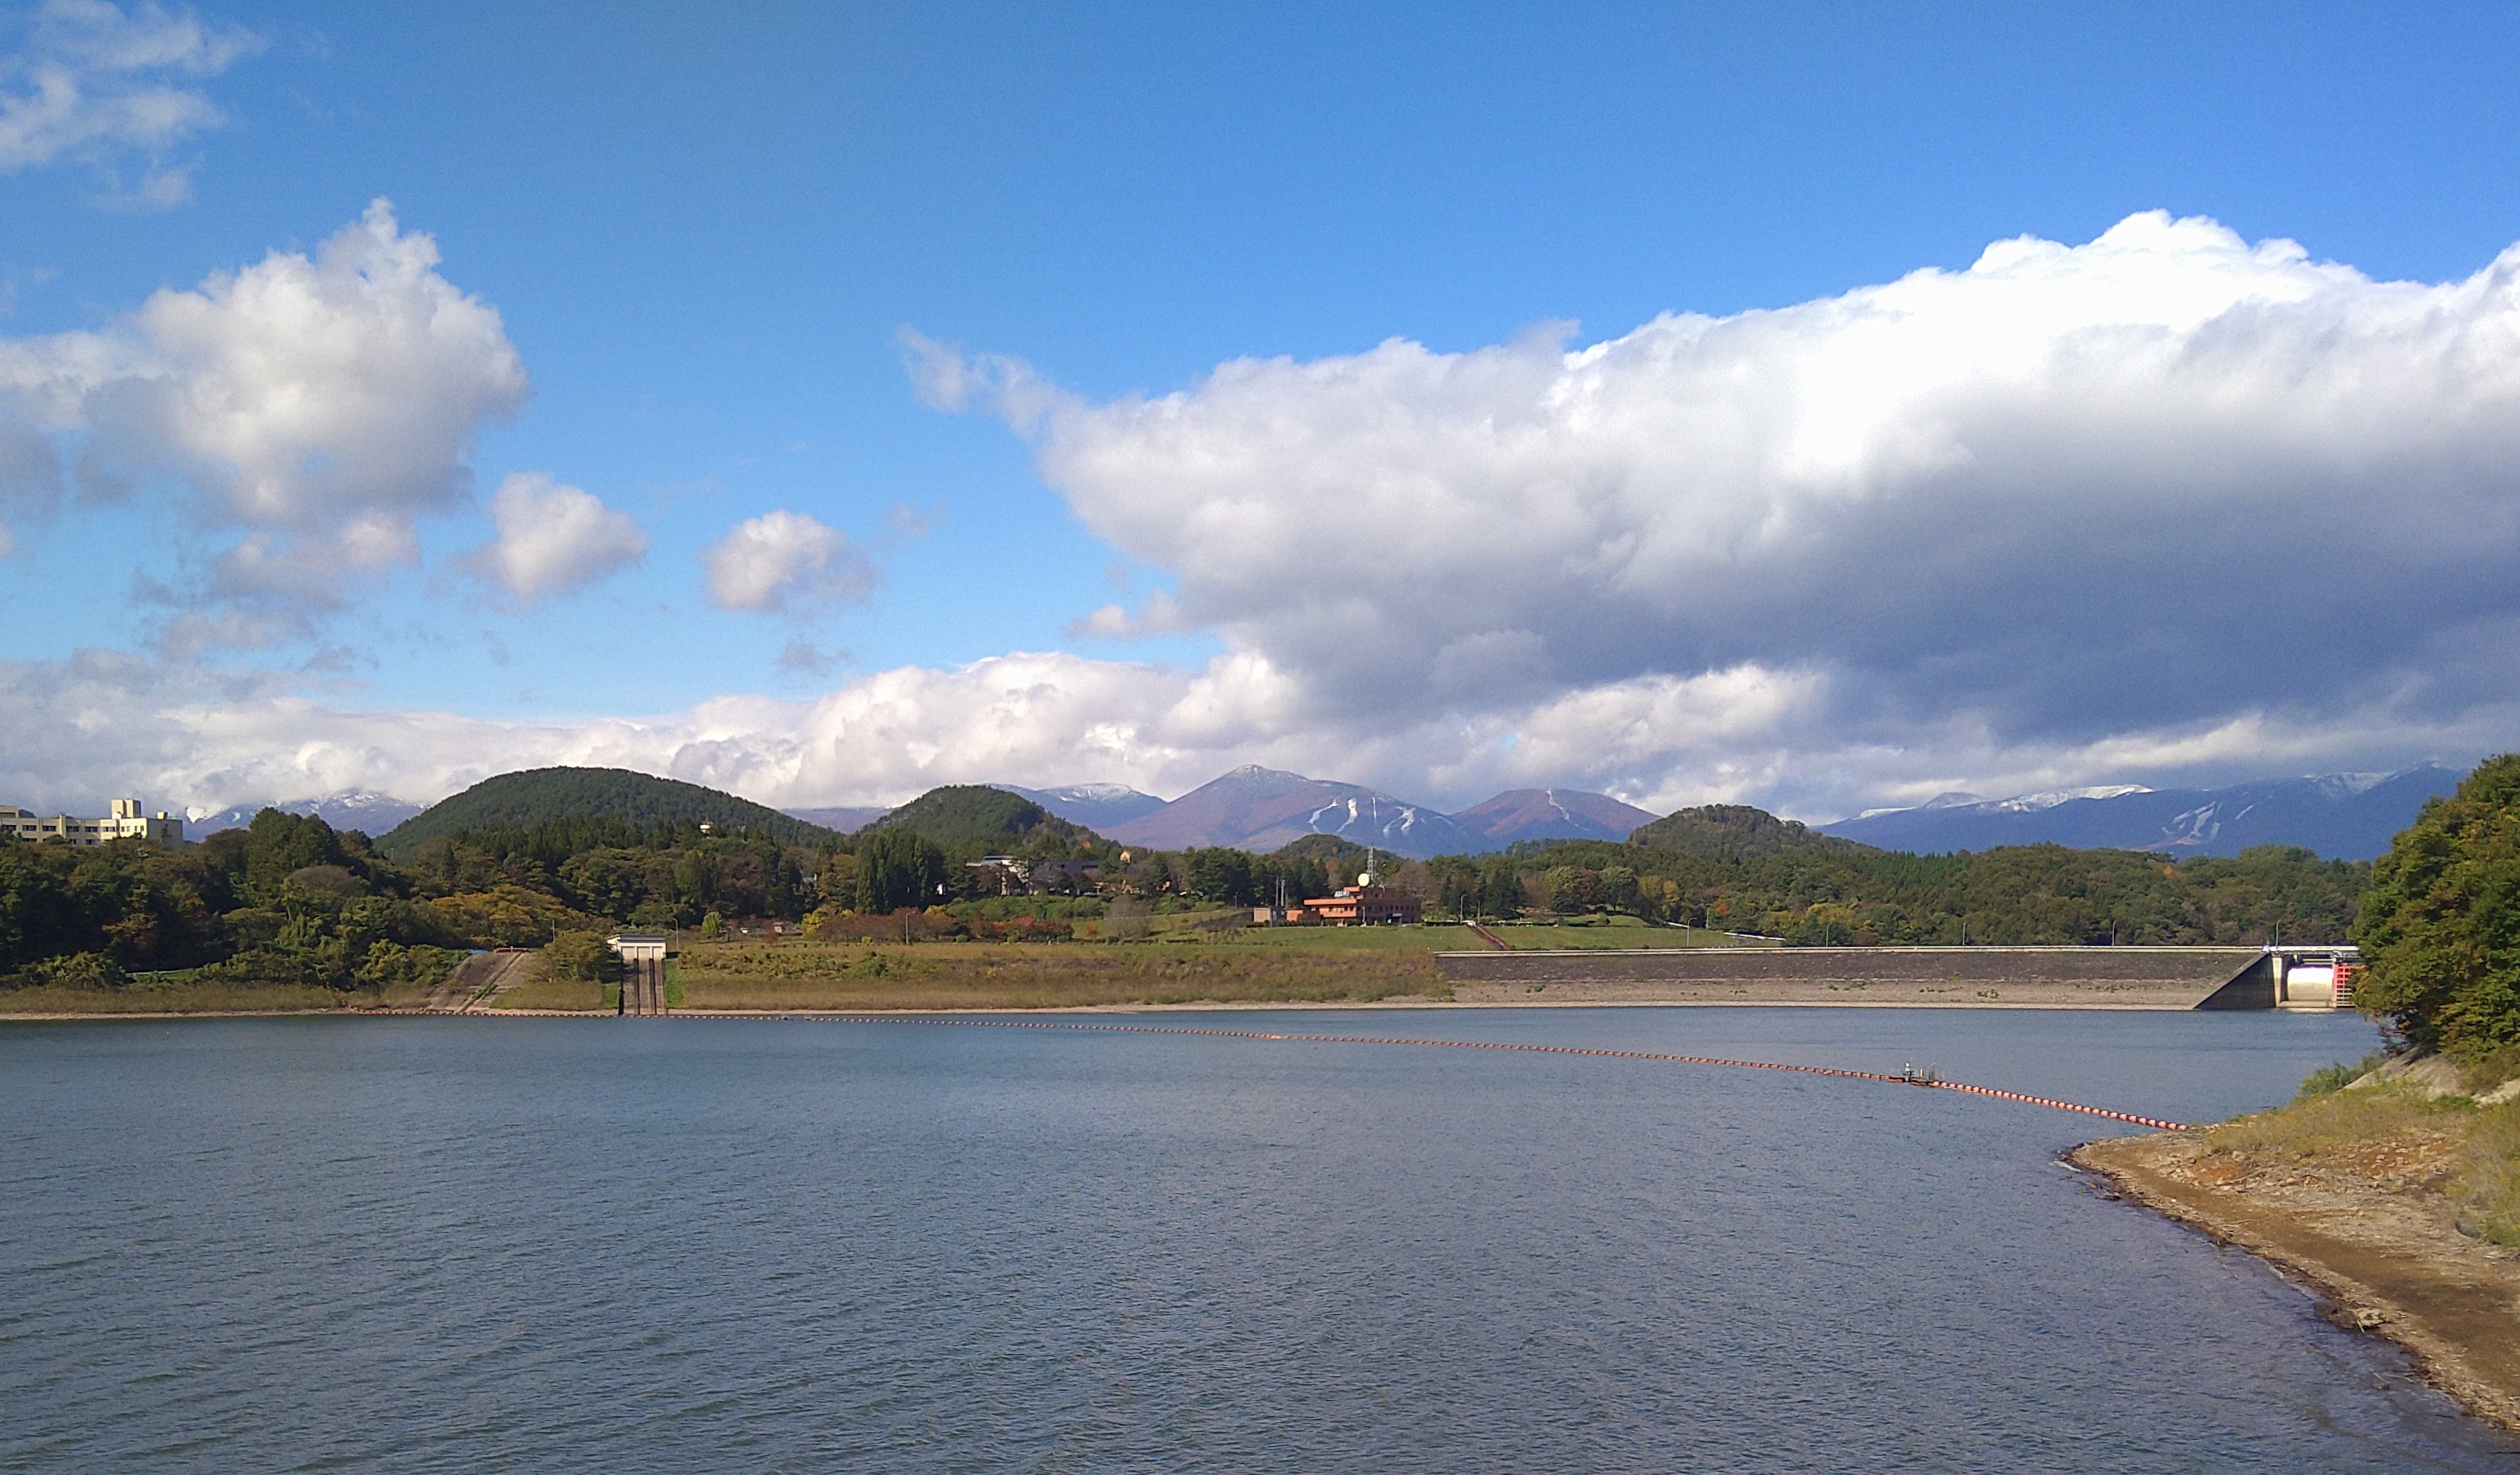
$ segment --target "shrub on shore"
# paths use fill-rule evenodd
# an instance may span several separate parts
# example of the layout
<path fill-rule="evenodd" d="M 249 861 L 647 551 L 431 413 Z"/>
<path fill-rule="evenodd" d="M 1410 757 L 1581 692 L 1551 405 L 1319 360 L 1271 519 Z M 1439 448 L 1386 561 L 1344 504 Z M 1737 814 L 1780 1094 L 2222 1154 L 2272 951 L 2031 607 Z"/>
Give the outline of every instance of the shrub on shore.
<path fill-rule="evenodd" d="M 2344 1088 L 2384 1064 L 2391 1058 L 2390 1052 L 2384 1049 L 2368 1053 L 2358 1063 L 2333 1062 L 2311 1073 L 2300 1085 L 2295 1098 L 2298 1103 Z"/>
<path fill-rule="evenodd" d="M 35 962 L 9 978 L 8 987 L 96 991 L 120 988 L 130 983 L 130 975 L 108 953 L 81 952 Z"/>
<path fill-rule="evenodd" d="M 2472 1098 L 2458 1095 L 2428 1099 L 2421 1088 L 2405 1082 L 2389 1082 L 2359 1088 L 2330 1090 L 2274 1110 L 2242 1116 L 2211 1128 L 2207 1135 L 2213 1148 L 2303 1164 L 2383 1138 L 2409 1132 L 2463 1132 L 2465 1120 L 2476 1113 Z"/>
<path fill-rule="evenodd" d="M 621 960 L 601 935 L 594 932 L 574 931 L 562 933 L 540 949 L 540 958 L 545 976 L 555 981 L 571 981 L 605 985 L 620 984 L 623 971 Z"/>

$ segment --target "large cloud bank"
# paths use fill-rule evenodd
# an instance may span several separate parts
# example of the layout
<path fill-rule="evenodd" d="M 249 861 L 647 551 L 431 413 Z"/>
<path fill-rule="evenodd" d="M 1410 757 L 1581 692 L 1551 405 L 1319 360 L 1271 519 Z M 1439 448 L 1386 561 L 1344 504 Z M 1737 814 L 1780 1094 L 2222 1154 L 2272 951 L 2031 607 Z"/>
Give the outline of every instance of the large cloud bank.
<path fill-rule="evenodd" d="M 1809 677 L 1840 742 L 1938 746 L 1960 723 L 1996 746 L 2089 746 L 2120 735 L 2257 726 L 2492 729 L 2515 698 L 2509 640 L 2520 602 L 2520 249 L 2446 286 L 2376 282 L 2281 240 L 2251 245 L 2212 220 L 2135 215 L 2088 245 L 2001 241 L 1965 271 L 1929 270 L 1836 298 L 1723 319 L 1678 314 L 1570 352 L 1553 337 L 1450 355 L 1398 340 L 1347 358 L 1231 362 L 1184 392 L 1093 404 L 1061 392 L 1011 359 L 961 359 L 917 343 L 932 401 L 992 406 L 1036 442 L 1042 472 L 1098 532 L 1179 578 L 1171 619 L 1212 628 L 1289 674 L 1327 714 L 1379 721 L 1440 710 L 1477 719 L 1656 678 L 1744 668 Z"/>
<path fill-rule="evenodd" d="M 2002 794 L 2123 773 L 2309 771 L 2360 765 L 2376 752 L 2477 751 L 2498 739 L 2490 727 L 2403 723 L 2369 712 L 2350 731 L 2249 714 L 2201 728 L 2119 734 L 2080 745 L 2005 743 L 1962 718 L 1915 730 L 1912 747 L 1881 747 L 1833 726 L 1820 680 L 1740 668 L 1688 678 L 1648 677 L 1598 686 L 1473 721 L 1439 715 L 1406 723 L 1341 727 L 1312 717 L 1301 687 L 1255 656 L 1225 654 L 1197 671 L 1058 653 L 1014 654 L 944 669 L 912 667 L 867 675 L 812 700 L 731 695 L 669 714 L 495 720 L 446 713 L 353 710 L 304 693 L 292 678 L 94 651 L 61 661 L 0 663 L 0 796 L 38 807 L 85 807 L 123 793 L 207 814 L 240 804 L 371 789 L 429 802 L 496 772 L 558 762 L 621 766 L 684 778 L 783 805 L 899 801 L 945 782 L 1113 780 L 1173 796 L 1245 761 L 1375 783 L 1406 797 L 1459 805 L 1512 786 L 1580 785 L 1613 792 L 1659 810 L 1689 803 L 1746 800 L 1824 818 L 1956 771 Z"/>
<path fill-rule="evenodd" d="M 1571 353 L 1547 341 L 1446 355 L 1399 340 L 1350 358 L 1232 362 L 1181 393 L 1095 405 L 1041 392 L 1014 364 L 963 365 L 962 389 L 989 383 L 1039 442 L 1042 470 L 1100 533 L 1179 577 L 1179 613 L 1312 679 L 1340 710 L 1491 709 L 1542 692 L 1750 663 L 1878 681 L 1880 705 L 1983 713 L 2003 731 L 2058 735 L 2369 693 L 2427 673 L 2466 636 L 2520 613 L 2520 251 L 2447 287 L 2373 282 L 2279 241 L 2251 246 L 2218 224 L 2139 214 L 2079 249 L 2029 239 L 1998 243 L 1965 272 L 1928 271 L 1820 302 L 1722 319 L 1675 315 Z"/>
<path fill-rule="evenodd" d="M 2252 245 L 2213 222 L 2150 213 L 2079 247 L 2028 239 L 1997 243 L 1973 265 L 1727 319 L 1669 314 L 1616 339 L 1569 346 L 1563 333 L 1455 354 L 1397 340 L 1350 357 L 1231 362 L 1178 393 L 1089 401 L 1010 359 L 961 356 L 913 338 L 916 374 L 931 403 L 993 409 L 1034 443 L 1042 475 L 1100 535 L 1170 576 L 1160 604 L 1086 617 L 1086 634 L 1210 629 L 1226 652 L 1201 670 L 1047 654 L 866 675 L 812 703 L 731 698 L 650 719 L 514 725 L 160 693 L 162 716 L 90 722 L 131 749 L 122 770 L 201 804 L 364 784 L 426 800 L 460 783 L 481 751 L 523 761 L 617 761 L 724 784 L 783 804 L 898 799 L 937 781 L 1118 779 L 1169 794 L 1251 760 L 1360 780 L 1440 804 L 1530 782 L 1601 787 L 1652 807 L 1728 797 L 1822 817 L 1961 786 L 1995 794 L 2119 779 L 2208 779 L 2470 757 L 2520 738 L 2520 250 L 2452 284 L 2380 283 L 2279 240 Z M 838 558 L 802 522 L 732 537 L 710 572 L 720 603 L 766 610 Z M 0 676 L 52 712 L 82 690 L 103 714 L 131 678 L 69 663 Z M 236 758 L 216 774 L 182 757 L 187 741 Z"/>

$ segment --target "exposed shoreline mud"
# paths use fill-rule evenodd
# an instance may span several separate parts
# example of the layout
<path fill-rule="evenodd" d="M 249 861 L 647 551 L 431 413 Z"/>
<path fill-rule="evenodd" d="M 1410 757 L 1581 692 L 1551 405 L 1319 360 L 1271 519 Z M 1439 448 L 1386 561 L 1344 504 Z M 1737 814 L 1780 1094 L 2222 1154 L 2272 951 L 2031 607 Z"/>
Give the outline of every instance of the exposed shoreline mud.
<path fill-rule="evenodd" d="M 2324 1295 L 2320 1313 L 2338 1325 L 2386 1338 L 2409 1352 L 2425 1377 L 2472 1413 L 2502 1428 L 2520 1430 L 2520 1254 L 2463 1234 L 2420 1151 L 2408 1161 L 2374 1164 L 2367 1173 L 2326 1164 L 2316 1170 L 2258 1165 L 2217 1148 L 2202 1132 L 2182 1132 L 2093 1141 L 2068 1154 L 2069 1162 L 2102 1175 L 2125 1197 L 2297 1275 Z"/>

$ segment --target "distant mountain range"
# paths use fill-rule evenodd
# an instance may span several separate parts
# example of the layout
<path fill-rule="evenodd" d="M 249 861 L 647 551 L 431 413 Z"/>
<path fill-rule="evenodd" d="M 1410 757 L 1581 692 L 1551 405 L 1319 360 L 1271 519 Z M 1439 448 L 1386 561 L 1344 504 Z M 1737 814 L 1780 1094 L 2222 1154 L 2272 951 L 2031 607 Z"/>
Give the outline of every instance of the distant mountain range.
<path fill-rule="evenodd" d="M 829 807 L 788 808 L 783 811 L 792 816 L 839 833 L 849 833 L 882 818 L 894 810 L 889 807 Z"/>
<path fill-rule="evenodd" d="M 1877 810 L 1820 827 L 1822 832 L 1884 849 L 1929 853 L 1983 850 L 2046 842 L 2071 847 L 2149 850 L 2172 855 L 2232 855 L 2255 844 L 2303 846 L 2330 859 L 2369 859 L 2386 852 L 2395 834 L 2412 822 L 2425 800 L 2453 791 L 2461 774 L 2435 764 L 2392 774 L 2341 774 L 2257 782 L 2211 790 L 2155 790 L 2133 785 L 2062 791 L 1988 801 L 1966 794 L 1949 794 L 1911 808 Z"/>
<path fill-rule="evenodd" d="M 1166 807 L 1166 801 L 1120 784 L 1099 783 L 1039 790 L 1005 784 L 995 786 L 1029 799 L 1058 816 L 1106 835 L 1121 826 Z"/>
<path fill-rule="evenodd" d="M 1618 839 L 1656 816 L 1605 796 L 1572 789 L 1510 790 L 1453 815 L 1360 786 L 1252 766 L 1236 770 L 1172 802 L 1118 784 L 1089 784 L 1038 789 L 1007 784 L 989 786 L 1030 801 L 1058 817 L 1123 842 L 1162 849 L 1226 846 L 1264 853 L 1308 834 L 1331 834 L 1407 857 L 1490 852 L 1529 839 Z M 292 813 L 319 814 L 337 829 L 360 829 L 379 839 L 430 807 L 365 791 L 272 805 Z M 890 807 L 793 807 L 784 814 L 841 834 L 856 831 L 897 812 Z M 187 837 L 197 840 L 219 829 L 246 826 L 262 806 L 242 806 L 187 822 Z"/>
<path fill-rule="evenodd" d="M 1367 788 L 1250 765 L 1235 769 L 1174 801 L 1103 832 L 1118 842 L 1161 849 L 1225 846 L 1265 853 L 1309 834 L 1328 834 L 1404 855 L 1423 856 L 1492 848 L 1474 845 L 1468 833 L 1441 811 L 1411 805 Z"/>
<path fill-rule="evenodd" d="M 335 830 L 358 830 L 378 838 L 424 810 L 425 807 L 369 791 L 352 790 L 318 799 L 304 799 L 269 805 L 243 806 L 185 820 L 185 838 L 196 841 L 220 830 L 246 827 L 262 807 L 271 807 L 298 815 L 319 815 Z"/>
<path fill-rule="evenodd" d="M 1096 823 L 1058 801 L 1058 791 L 1031 794 L 1044 807 L 1124 843 L 1163 849 L 1225 846 L 1265 853 L 1311 834 L 1326 834 L 1408 857 L 1485 853 L 1532 838 L 1619 840 L 1655 816 L 1603 795 L 1568 790 L 1511 790 L 1453 815 L 1362 786 L 1250 765 L 1238 768 L 1167 804 L 1144 794 L 1099 792 L 1095 803 L 1113 808 L 1126 802 L 1140 812 L 1117 824 Z"/>
<path fill-rule="evenodd" d="M 1646 811 L 1598 793 L 1552 788 L 1508 791 L 1451 816 L 1455 823 L 1486 844 L 1476 849 L 1501 849 L 1525 839 L 1590 839 L 1618 842 L 1657 817 Z"/>
<path fill-rule="evenodd" d="M 1595 839 L 1617 842 L 1656 816 L 1601 794 L 1563 789 L 1515 789 L 1452 815 L 1362 786 L 1253 766 L 1238 768 L 1171 802 L 1120 784 L 1089 784 L 1044 789 L 994 785 L 1039 805 L 1052 814 L 1123 843 L 1166 850 L 1222 846 L 1266 853 L 1310 834 L 1331 835 L 1407 857 L 1492 852 L 1530 839 Z M 892 812 L 875 808 L 798 808 L 788 812 L 835 829 L 855 829 Z"/>
<path fill-rule="evenodd" d="M 2381 854 L 2428 798 L 2452 791 L 2460 773 L 2427 765 L 2392 774 L 2340 774 L 2251 783 L 2210 790 L 2108 786 L 1989 799 L 1951 793 L 1914 807 L 1877 810 L 1815 828 L 1819 833 L 1884 849 L 1929 853 L 2041 843 L 2154 851 L 2171 856 L 2228 855 L 2261 843 L 2303 846 L 2330 858 L 2363 859 Z M 1450 814 L 1362 786 L 1246 765 L 1170 802 L 1115 783 L 1034 789 L 1006 784 L 989 786 L 1030 801 L 1058 817 L 1122 842 L 1161 849 L 1225 846 L 1265 853 L 1310 834 L 1326 834 L 1408 857 L 1494 852 L 1528 839 L 1622 840 L 1658 817 L 1598 793 L 1560 789 L 1513 790 Z M 382 838 L 426 807 L 370 791 L 355 790 L 271 806 Z M 829 807 L 785 810 L 809 824 L 845 834 L 895 812 L 886 807 Z M 187 839 L 248 824 L 262 806 L 242 806 L 186 821 Z"/>
<path fill-rule="evenodd" d="M 1618 842 L 1654 815 L 1603 795 L 1570 789 L 1510 790 L 1453 815 L 1365 787 L 1251 765 L 1235 770 L 1171 802 L 1119 784 L 1090 784 L 1042 789 L 1004 784 L 993 786 L 1036 803 L 1050 813 L 1122 843 L 1165 850 L 1222 846 L 1266 853 L 1312 833 L 1331 835 L 1406 857 L 1487 853 L 1530 839 L 1592 839 Z M 873 823 L 893 811 L 879 807 L 788 809 L 795 816 L 845 832 Z"/>

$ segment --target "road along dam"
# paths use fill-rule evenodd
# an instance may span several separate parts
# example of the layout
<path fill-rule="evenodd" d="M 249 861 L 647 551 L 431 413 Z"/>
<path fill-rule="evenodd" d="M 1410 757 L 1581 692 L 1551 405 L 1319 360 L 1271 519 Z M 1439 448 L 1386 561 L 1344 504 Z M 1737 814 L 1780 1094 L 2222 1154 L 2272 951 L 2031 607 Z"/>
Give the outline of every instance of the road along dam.
<path fill-rule="evenodd" d="M 2193 1008 L 2266 956 L 2259 947 L 2071 946 L 2044 947 L 1920 947 L 1691 948 L 1440 953 L 1437 962 L 1458 1002 L 1479 1004 L 1760 1004 L 2183 1010 Z"/>

